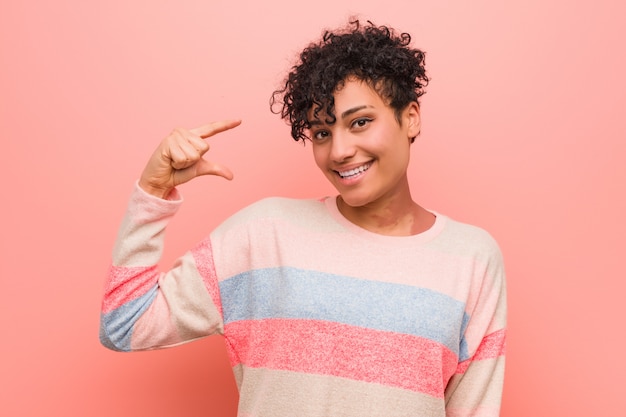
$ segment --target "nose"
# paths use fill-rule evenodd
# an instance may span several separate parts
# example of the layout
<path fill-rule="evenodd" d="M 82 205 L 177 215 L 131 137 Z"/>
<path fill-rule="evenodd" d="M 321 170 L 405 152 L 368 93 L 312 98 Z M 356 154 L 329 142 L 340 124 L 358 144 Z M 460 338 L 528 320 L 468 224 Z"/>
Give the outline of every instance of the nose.
<path fill-rule="evenodd" d="M 354 142 L 350 135 L 344 134 L 340 132 L 334 132 L 331 143 L 330 156 L 333 161 L 339 163 L 344 162 L 348 160 L 354 156 L 356 152 L 356 147 Z"/>

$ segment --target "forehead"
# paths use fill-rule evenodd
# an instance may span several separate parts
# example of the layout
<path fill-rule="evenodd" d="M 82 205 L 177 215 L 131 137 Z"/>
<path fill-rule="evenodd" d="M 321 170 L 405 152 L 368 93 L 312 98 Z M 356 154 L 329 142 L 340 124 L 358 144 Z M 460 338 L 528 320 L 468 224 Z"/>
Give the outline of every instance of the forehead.
<path fill-rule="evenodd" d="M 342 87 L 336 90 L 334 94 L 335 104 L 335 108 L 338 111 L 345 107 L 350 107 L 357 102 L 360 102 L 364 104 L 368 103 L 372 105 L 386 105 L 376 90 L 367 82 L 360 80 L 352 79 L 345 82 Z"/>
<path fill-rule="evenodd" d="M 315 104 L 309 109 L 308 116 L 308 120 L 323 120 L 327 118 L 329 111 L 337 118 L 341 118 L 342 114 L 358 108 L 381 108 L 388 107 L 385 101 L 373 87 L 365 81 L 359 79 L 351 78 L 346 80 L 334 91 L 333 96 L 334 102 L 333 106 L 329 110 L 327 104 L 321 108 Z M 314 116 L 317 109 L 317 117 Z"/>

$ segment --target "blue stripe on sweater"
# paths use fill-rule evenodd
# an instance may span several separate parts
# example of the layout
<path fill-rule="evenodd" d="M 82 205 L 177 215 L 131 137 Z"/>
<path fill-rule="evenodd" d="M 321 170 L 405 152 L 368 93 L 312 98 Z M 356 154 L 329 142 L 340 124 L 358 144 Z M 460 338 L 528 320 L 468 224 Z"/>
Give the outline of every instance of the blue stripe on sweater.
<path fill-rule="evenodd" d="M 100 340 L 103 345 L 111 349 L 121 351 L 131 351 L 131 341 L 132 331 L 135 323 L 148 308 L 156 297 L 159 285 L 155 285 L 145 294 L 138 298 L 128 302 L 101 317 Z"/>
<path fill-rule="evenodd" d="M 469 318 L 465 312 L 463 303 L 444 294 L 428 289 L 406 285 L 360 279 L 307 270 L 284 267 L 253 270 L 234 276 L 220 283 L 220 288 L 225 324 L 236 321 L 275 318 L 306 319 L 331 321 L 378 330 L 402 333 L 428 338 L 446 346 L 463 360 L 467 357 L 467 345 L 462 336 Z"/>

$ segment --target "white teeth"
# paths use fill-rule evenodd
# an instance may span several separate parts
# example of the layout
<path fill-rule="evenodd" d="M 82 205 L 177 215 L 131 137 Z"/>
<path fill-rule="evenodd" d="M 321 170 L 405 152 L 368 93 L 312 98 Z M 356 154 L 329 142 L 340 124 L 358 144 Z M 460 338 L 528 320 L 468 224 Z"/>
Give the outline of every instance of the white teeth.
<path fill-rule="evenodd" d="M 344 178 L 356 175 L 369 169 L 371 165 L 371 163 L 369 163 L 348 171 L 338 172 L 341 177 Z"/>

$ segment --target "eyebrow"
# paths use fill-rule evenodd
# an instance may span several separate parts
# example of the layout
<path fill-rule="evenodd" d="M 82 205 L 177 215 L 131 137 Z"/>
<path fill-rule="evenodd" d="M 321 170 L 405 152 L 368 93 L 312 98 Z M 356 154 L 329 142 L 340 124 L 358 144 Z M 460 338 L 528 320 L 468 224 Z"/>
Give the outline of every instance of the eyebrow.
<path fill-rule="evenodd" d="M 365 105 L 360 105 L 362 106 L 357 106 L 349 109 L 345 111 L 341 114 L 341 118 L 343 119 L 357 112 L 371 106 Z"/>
<path fill-rule="evenodd" d="M 341 114 L 341 118 L 344 119 L 349 116 L 359 111 L 369 107 L 373 107 L 374 106 L 365 105 L 361 105 L 349 109 L 345 111 Z M 322 125 L 326 123 L 324 123 L 318 119 L 313 119 L 315 120 L 311 120 L 307 121 L 309 125 L 309 126 Z"/>

